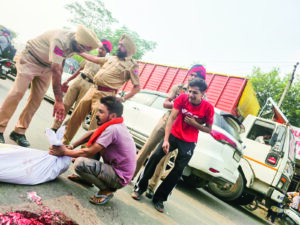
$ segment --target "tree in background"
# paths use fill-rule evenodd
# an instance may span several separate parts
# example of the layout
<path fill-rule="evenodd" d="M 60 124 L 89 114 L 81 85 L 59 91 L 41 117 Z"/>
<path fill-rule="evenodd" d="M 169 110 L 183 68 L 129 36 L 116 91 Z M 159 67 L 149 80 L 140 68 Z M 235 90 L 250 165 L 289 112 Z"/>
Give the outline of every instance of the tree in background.
<path fill-rule="evenodd" d="M 113 46 L 112 54 L 116 53 L 118 46 L 119 40 L 122 34 L 126 33 L 131 36 L 134 40 L 136 44 L 137 52 L 133 57 L 136 59 L 140 59 L 144 56 L 146 52 L 151 51 L 155 48 L 157 44 L 151 41 L 147 41 L 143 39 L 134 31 L 129 30 L 125 25 L 113 30 L 111 25 L 118 24 L 118 21 L 113 17 L 111 12 L 105 8 L 104 3 L 100 0 L 85 0 L 82 4 L 77 1 L 73 3 L 66 5 L 66 9 L 70 11 L 73 17 L 70 20 L 71 23 L 76 24 L 81 24 L 94 30 L 97 35 L 99 39 L 105 38 L 111 41 Z"/>
<path fill-rule="evenodd" d="M 134 31 L 129 30 L 126 26 L 122 26 L 121 28 L 114 30 L 114 32 L 112 32 L 106 35 L 107 39 L 111 41 L 113 46 L 112 54 L 115 54 L 117 50 L 120 37 L 124 33 L 128 34 L 135 42 L 137 49 L 136 53 L 133 57 L 136 59 L 142 59 L 142 58 L 148 50 L 149 51 L 153 50 L 156 46 L 156 43 L 151 41 L 147 41 L 143 39 L 141 39 L 139 35 Z"/>
<path fill-rule="evenodd" d="M 82 4 L 77 1 L 66 5 L 65 8 L 70 11 L 73 17 L 69 20 L 71 23 L 76 24 L 81 24 L 94 30 L 97 34 L 101 38 L 105 36 L 107 31 L 111 32 L 110 29 L 111 25 L 118 22 L 114 17 L 113 19 L 111 12 L 105 8 L 104 4 L 99 0 L 85 0 Z"/>
<path fill-rule="evenodd" d="M 261 107 L 265 104 L 268 97 L 271 97 L 274 101 L 278 103 L 280 99 L 286 85 L 288 81 L 290 74 L 286 75 L 282 78 L 280 78 L 279 73 L 279 69 L 275 68 L 270 72 L 264 73 L 258 68 L 254 68 L 252 74 L 248 77 L 251 81 L 260 105 Z M 291 86 L 288 91 L 282 104 L 280 108 L 293 126 L 300 127 L 300 82 L 296 75 L 296 78 Z"/>

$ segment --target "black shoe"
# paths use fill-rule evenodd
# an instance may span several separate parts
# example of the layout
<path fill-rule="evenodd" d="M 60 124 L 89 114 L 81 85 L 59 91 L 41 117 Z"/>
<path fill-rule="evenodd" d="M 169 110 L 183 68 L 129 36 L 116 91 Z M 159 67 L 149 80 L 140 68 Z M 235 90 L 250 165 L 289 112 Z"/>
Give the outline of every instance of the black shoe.
<path fill-rule="evenodd" d="M 15 131 L 12 131 L 9 137 L 10 137 L 10 139 L 14 141 L 19 145 L 25 147 L 29 147 L 30 145 L 30 144 L 27 140 L 25 135 L 23 134 L 16 133 Z"/>
<path fill-rule="evenodd" d="M 148 188 L 146 192 L 146 196 L 147 198 L 152 199 L 154 194 L 154 192 L 150 189 Z"/>
<path fill-rule="evenodd" d="M 3 144 L 5 143 L 5 139 L 4 138 L 3 133 L 0 133 L 0 143 L 4 143 Z"/>
<path fill-rule="evenodd" d="M 132 198 L 136 200 L 140 200 L 141 198 L 142 193 L 135 191 L 133 191 L 131 195 Z"/>
<path fill-rule="evenodd" d="M 158 202 L 153 202 L 154 206 L 156 210 L 162 213 L 164 212 L 164 206 L 162 201 L 156 201 Z"/>

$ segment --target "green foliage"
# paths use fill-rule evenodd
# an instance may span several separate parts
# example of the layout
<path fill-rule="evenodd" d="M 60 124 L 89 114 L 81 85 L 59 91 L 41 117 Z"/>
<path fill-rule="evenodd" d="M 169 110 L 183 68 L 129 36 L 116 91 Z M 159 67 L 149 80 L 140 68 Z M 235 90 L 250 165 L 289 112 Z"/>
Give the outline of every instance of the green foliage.
<path fill-rule="evenodd" d="M 111 12 L 105 8 L 104 3 L 100 0 L 86 0 L 81 4 L 77 1 L 71 4 L 66 5 L 66 9 L 70 11 L 73 17 L 70 20 L 71 23 L 76 24 L 81 24 L 94 30 L 98 37 L 100 39 L 104 38 L 110 40 L 113 46 L 112 54 L 115 54 L 117 50 L 120 37 L 123 33 L 127 33 L 135 42 L 137 50 L 136 54 L 133 57 L 136 59 L 140 59 L 144 56 L 146 52 L 151 51 L 156 47 L 156 43 L 151 41 L 147 41 L 143 39 L 134 31 L 132 31 L 125 26 L 124 25 L 114 30 L 113 30 L 111 25 L 118 24 L 118 21 L 113 17 Z"/>
<path fill-rule="evenodd" d="M 81 4 L 77 1 L 74 2 L 66 5 L 66 9 L 70 11 L 73 17 L 70 20 L 71 23 L 76 24 L 81 24 L 94 30 L 100 38 L 101 37 L 105 35 L 104 31 L 105 31 L 113 24 L 117 22 L 117 21 L 114 17 L 113 19 L 111 12 L 106 9 L 103 3 L 99 0 L 86 0 Z"/>
<path fill-rule="evenodd" d="M 275 68 L 270 72 L 264 73 L 258 68 L 254 68 L 252 74 L 248 77 L 251 81 L 260 105 L 261 107 L 265 104 L 268 97 L 271 97 L 274 101 L 278 103 L 286 86 L 290 76 L 290 74 L 285 75 L 283 78 L 280 78 L 279 73 L 279 69 Z M 288 119 L 292 125 L 300 127 L 300 83 L 299 79 L 295 79 L 286 94 L 282 104 L 280 108 Z"/>
<path fill-rule="evenodd" d="M 118 47 L 119 40 L 122 34 L 126 33 L 127 34 L 134 40 L 137 48 L 136 54 L 134 56 L 135 59 L 141 59 L 147 51 L 149 51 L 155 48 L 156 47 L 156 43 L 151 41 L 147 41 L 143 39 L 134 31 L 129 30 L 126 26 L 122 26 L 121 28 L 117 29 L 113 32 L 107 32 L 106 35 L 107 38 L 106 39 L 110 40 L 113 46 L 112 54 L 116 54 Z"/>
<path fill-rule="evenodd" d="M 79 62 L 80 63 L 83 59 L 84 58 L 80 56 L 76 54 L 77 55 L 73 55 L 72 58 L 73 58 Z M 88 53 L 92 55 L 97 55 L 98 54 L 98 50 L 94 49 L 95 50 L 92 50 Z"/>

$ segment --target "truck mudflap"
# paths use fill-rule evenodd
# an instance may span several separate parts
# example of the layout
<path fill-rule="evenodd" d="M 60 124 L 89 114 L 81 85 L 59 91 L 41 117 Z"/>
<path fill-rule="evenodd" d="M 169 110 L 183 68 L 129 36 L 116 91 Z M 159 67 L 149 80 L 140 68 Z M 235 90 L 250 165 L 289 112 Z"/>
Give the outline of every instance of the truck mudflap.
<path fill-rule="evenodd" d="M 281 192 L 271 187 L 268 191 L 267 196 L 271 198 L 269 199 L 271 199 L 279 203 L 281 203 L 283 200 L 285 196 L 284 193 Z"/>
<path fill-rule="evenodd" d="M 240 167 L 243 173 L 246 180 L 246 187 L 250 188 L 253 184 L 255 176 L 255 175 L 252 168 L 250 164 L 246 159 L 242 158 L 241 157 L 240 163 Z"/>

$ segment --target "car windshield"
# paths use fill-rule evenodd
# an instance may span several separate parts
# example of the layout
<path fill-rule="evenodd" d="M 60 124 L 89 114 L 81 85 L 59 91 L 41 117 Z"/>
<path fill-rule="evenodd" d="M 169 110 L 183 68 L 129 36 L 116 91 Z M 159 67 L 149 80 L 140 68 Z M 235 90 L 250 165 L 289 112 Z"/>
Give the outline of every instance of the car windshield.
<path fill-rule="evenodd" d="M 234 137 L 239 141 L 241 141 L 238 130 L 234 128 L 236 125 L 234 121 L 228 117 L 224 117 L 216 113 L 214 115 L 214 125 L 218 126 L 225 130 L 226 131 Z"/>

